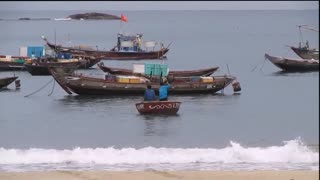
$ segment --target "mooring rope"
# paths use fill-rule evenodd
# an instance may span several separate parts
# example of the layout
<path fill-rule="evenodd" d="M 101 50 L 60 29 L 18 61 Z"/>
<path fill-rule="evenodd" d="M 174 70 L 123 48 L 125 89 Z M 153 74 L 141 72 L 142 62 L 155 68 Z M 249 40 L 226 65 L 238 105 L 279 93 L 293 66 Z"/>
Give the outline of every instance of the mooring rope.
<path fill-rule="evenodd" d="M 287 50 L 285 54 L 286 56 L 290 53 L 288 52 L 291 51 L 291 49 L 290 48 L 286 48 Z"/>
<path fill-rule="evenodd" d="M 262 71 L 262 68 L 263 68 L 266 61 L 266 58 L 263 62 L 262 66 L 261 65 L 260 71 Z"/>
<path fill-rule="evenodd" d="M 224 80 L 223 85 L 223 87 L 221 91 L 221 94 L 224 95 L 225 84 L 226 84 Z"/>
<path fill-rule="evenodd" d="M 256 71 L 255 70 L 258 66 L 262 64 L 262 67 L 261 66 L 260 71 L 263 66 L 265 62 L 265 61 L 268 59 L 264 58 L 263 62 L 259 62 L 250 72 Z"/>
<path fill-rule="evenodd" d="M 29 94 L 24 96 L 25 97 L 27 97 L 36 93 L 40 91 L 52 82 L 54 80 L 52 77 L 52 79 L 39 89 Z"/>
<path fill-rule="evenodd" d="M 47 95 L 50 96 L 51 96 L 54 90 L 55 86 L 55 82 L 54 80 L 53 85 L 51 92 Z"/>

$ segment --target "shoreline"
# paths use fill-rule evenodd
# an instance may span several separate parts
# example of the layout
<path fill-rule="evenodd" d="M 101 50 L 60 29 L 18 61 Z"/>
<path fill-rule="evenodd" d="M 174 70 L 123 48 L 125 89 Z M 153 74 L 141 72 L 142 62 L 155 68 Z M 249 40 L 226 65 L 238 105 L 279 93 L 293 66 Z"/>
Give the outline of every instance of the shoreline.
<path fill-rule="evenodd" d="M 319 170 L 268 170 L 238 171 L 226 171 L 222 170 L 218 171 L 173 171 L 158 171 L 154 170 L 144 171 L 98 171 L 46 171 L 12 172 L 0 172 L 0 180 L 6 180 L 4 179 L 13 180 L 57 180 L 55 179 L 64 180 L 106 180 L 110 179 L 115 180 L 128 180 L 126 179 L 135 180 L 147 179 L 158 180 L 172 180 L 176 179 L 193 180 L 199 179 L 204 180 L 211 180 L 215 179 L 222 180 L 279 180 L 319 180 Z"/>

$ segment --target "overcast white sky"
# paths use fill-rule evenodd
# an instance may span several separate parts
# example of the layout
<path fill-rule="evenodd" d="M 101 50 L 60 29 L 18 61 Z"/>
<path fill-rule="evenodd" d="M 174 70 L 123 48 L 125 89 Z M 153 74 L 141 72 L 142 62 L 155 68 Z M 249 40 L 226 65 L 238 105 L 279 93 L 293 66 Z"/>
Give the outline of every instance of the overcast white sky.
<path fill-rule="evenodd" d="M 297 10 L 314 9 L 319 10 L 319 1 L 184 1 L 186 2 L 180 1 L 121 1 L 123 2 L 115 1 L 70 1 L 28 1 L 0 1 L 0 10 L 123 10 L 121 11 L 130 10 L 259 10 L 276 9 L 274 10 L 282 9 Z"/>

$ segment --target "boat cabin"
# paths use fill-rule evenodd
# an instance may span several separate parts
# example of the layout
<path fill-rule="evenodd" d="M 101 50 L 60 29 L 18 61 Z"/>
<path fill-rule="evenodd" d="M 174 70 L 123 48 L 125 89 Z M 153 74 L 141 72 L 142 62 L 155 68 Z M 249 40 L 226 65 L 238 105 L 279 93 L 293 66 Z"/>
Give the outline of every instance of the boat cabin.
<path fill-rule="evenodd" d="M 124 52 L 135 52 L 142 51 L 141 46 L 141 42 L 142 34 L 130 35 L 126 35 L 118 33 L 117 38 L 117 45 L 114 49 L 115 51 Z"/>

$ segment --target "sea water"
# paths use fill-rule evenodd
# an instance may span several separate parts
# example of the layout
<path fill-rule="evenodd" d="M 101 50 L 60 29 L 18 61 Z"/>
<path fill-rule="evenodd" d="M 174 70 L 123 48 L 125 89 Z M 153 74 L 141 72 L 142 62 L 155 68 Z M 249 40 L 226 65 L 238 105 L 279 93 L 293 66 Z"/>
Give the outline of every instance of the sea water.
<path fill-rule="evenodd" d="M 142 100 L 142 96 L 85 96 L 69 95 L 54 81 L 38 92 L 41 87 L 53 79 L 49 76 L 32 76 L 27 72 L 0 72 L 0 77 L 17 75 L 21 81 L 21 90 L 16 90 L 13 84 L 0 91 L 0 171 L 30 171 L 63 169 L 68 170 L 142 170 L 150 169 L 163 170 L 259 170 L 290 169 L 319 170 L 319 72 L 297 73 L 281 73 L 279 69 L 263 58 L 265 53 L 276 56 L 299 58 L 286 45 L 298 45 L 300 39 L 297 25 L 306 24 L 319 28 L 319 11 L 276 11 L 129 11 L 125 12 L 113 11 L 103 12 L 116 15 L 125 14 L 128 19 L 127 23 L 122 23 L 117 20 L 103 21 L 76 21 L 32 20 L 28 21 L 8 20 L 0 20 L 0 54 L 9 55 L 19 55 L 19 47 L 44 45 L 41 35 L 46 36 L 50 42 L 65 45 L 88 45 L 101 50 L 107 50 L 116 45 L 116 36 L 118 32 L 143 34 L 142 41 L 149 40 L 163 42 L 165 46 L 172 42 L 166 60 L 122 61 L 103 61 L 106 66 L 132 68 L 134 63 L 154 62 L 168 64 L 169 70 L 189 70 L 217 66 L 221 67 L 214 75 L 232 74 L 236 76 L 242 87 L 241 93 L 234 94 L 231 86 L 215 94 L 207 94 L 176 96 L 169 96 L 170 99 L 183 102 L 177 116 L 150 116 L 140 115 L 134 105 Z M 16 19 L 21 17 L 42 18 L 62 18 L 80 11 L 1 11 L 0 19 Z M 303 30 L 303 39 L 308 40 L 311 47 L 318 47 L 319 34 Z M 87 75 L 104 77 L 104 73 L 95 65 L 92 69 L 79 71 Z"/>

